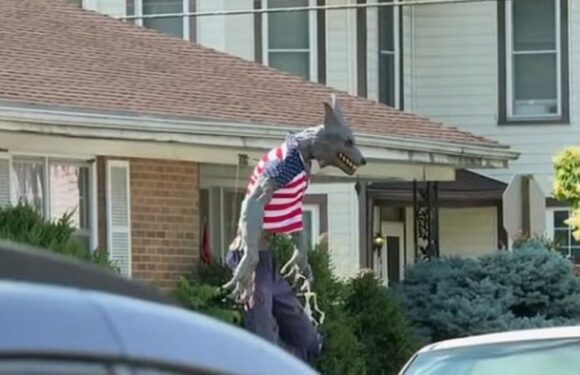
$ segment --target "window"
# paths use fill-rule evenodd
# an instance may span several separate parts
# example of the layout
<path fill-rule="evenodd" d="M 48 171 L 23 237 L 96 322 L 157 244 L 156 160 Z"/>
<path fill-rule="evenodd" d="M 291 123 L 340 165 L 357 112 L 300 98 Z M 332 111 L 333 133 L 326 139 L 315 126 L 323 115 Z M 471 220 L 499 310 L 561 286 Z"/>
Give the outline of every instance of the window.
<path fill-rule="evenodd" d="M 224 234 L 223 243 L 229 245 L 236 235 L 242 202 L 245 197 L 245 188 L 240 188 L 237 192 L 233 189 L 223 189 L 223 203 L 222 207 L 223 211 L 222 216 L 224 218 L 223 223 L 224 229 L 223 236 Z"/>
<path fill-rule="evenodd" d="M 379 7 L 378 15 L 379 13 L 379 33 L 378 37 L 379 47 L 379 100 L 380 102 L 393 107 L 398 107 L 398 90 L 399 86 L 398 82 L 399 72 L 398 47 L 398 16 L 399 8 L 390 6 Z M 392 0 L 382 0 L 379 2 L 392 2 Z"/>
<path fill-rule="evenodd" d="M 57 220 L 68 213 L 72 224 L 77 230 L 74 236 L 89 249 L 91 236 L 90 225 L 91 220 L 89 215 L 90 207 L 90 167 L 87 163 L 73 161 L 45 158 L 19 157 L 13 157 L 11 172 L 11 200 L 13 205 L 21 202 L 30 204 L 42 213 L 46 217 L 51 220 Z"/>
<path fill-rule="evenodd" d="M 234 238 L 236 234 L 241 207 L 242 202 L 245 197 L 245 187 L 240 186 L 237 191 L 232 187 L 214 187 L 201 189 L 201 197 L 204 201 L 199 205 L 202 212 L 202 226 L 206 221 L 209 225 L 212 251 L 216 258 L 223 257 L 227 251 L 227 248 Z M 314 247 L 321 233 L 321 212 L 325 212 L 318 203 L 314 204 L 303 204 L 304 233 L 309 246 Z"/>
<path fill-rule="evenodd" d="M 279 70 L 311 80 L 317 81 L 316 48 L 316 11 L 296 11 L 292 12 L 269 13 L 263 18 L 265 31 L 264 50 L 264 62 L 268 65 Z M 264 6 L 271 8 L 303 7 L 316 5 L 313 0 L 264 0 Z"/>
<path fill-rule="evenodd" d="M 163 17 L 138 19 L 138 24 L 147 28 L 155 29 L 163 33 L 188 40 L 195 40 L 195 22 L 193 17 L 181 16 Z M 175 14 L 188 13 L 194 10 L 194 1 L 190 0 L 135 0 L 136 14 L 145 16 L 152 15 Z"/>
<path fill-rule="evenodd" d="M 569 216 L 569 210 L 555 210 L 552 215 L 553 223 L 553 241 L 559 246 L 559 250 L 567 257 L 577 264 L 580 264 L 580 242 L 574 239 L 571 228 L 565 223 Z"/>
<path fill-rule="evenodd" d="M 500 45 L 504 44 L 505 50 L 500 52 L 500 87 L 500 121 L 504 122 L 566 120 L 568 116 L 567 31 L 567 15 L 566 0 L 509 0 L 504 3 L 498 2 L 500 6 Z"/>
<path fill-rule="evenodd" d="M 306 241 L 312 250 L 317 244 L 318 239 L 320 235 L 320 228 L 319 224 L 320 216 L 320 210 L 318 205 L 304 205 L 303 208 L 304 234 L 306 237 Z"/>

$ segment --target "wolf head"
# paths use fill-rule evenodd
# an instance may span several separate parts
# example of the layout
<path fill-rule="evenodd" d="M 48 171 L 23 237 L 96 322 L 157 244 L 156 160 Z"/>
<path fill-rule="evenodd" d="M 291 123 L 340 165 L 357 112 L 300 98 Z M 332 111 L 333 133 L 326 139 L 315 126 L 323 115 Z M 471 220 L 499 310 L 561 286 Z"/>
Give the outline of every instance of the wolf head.
<path fill-rule="evenodd" d="M 339 168 L 345 173 L 349 175 L 353 175 L 358 167 L 366 164 L 366 161 L 359 149 L 357 148 L 354 135 L 344 117 L 334 94 L 333 93 L 330 104 L 325 101 L 324 106 L 325 115 L 324 118 L 324 124 L 316 139 L 312 147 L 312 152 L 313 156 L 318 162 L 321 168 L 329 166 L 334 166 Z"/>

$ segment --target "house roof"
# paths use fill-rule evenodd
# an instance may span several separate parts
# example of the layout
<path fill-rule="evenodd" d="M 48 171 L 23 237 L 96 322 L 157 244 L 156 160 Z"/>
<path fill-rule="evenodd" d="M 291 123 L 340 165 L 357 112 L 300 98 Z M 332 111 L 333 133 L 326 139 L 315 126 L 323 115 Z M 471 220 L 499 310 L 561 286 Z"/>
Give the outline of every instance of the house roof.
<path fill-rule="evenodd" d="M 505 148 L 491 140 L 458 130 L 430 120 L 284 73 L 265 66 L 112 18 L 68 4 L 61 0 L 0 0 L 0 100 L 16 104 L 37 105 L 90 110 L 228 121 L 286 127 L 304 127 L 320 123 L 323 115 L 322 101 L 328 100 L 331 93 L 337 94 L 347 118 L 356 133 L 499 148 Z"/>

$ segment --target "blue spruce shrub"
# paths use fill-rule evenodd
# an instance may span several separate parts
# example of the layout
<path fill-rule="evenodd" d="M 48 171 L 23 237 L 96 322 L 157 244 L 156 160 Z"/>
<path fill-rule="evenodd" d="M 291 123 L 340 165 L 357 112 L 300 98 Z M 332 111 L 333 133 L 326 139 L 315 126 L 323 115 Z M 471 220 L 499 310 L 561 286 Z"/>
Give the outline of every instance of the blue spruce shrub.
<path fill-rule="evenodd" d="M 501 252 L 481 258 L 480 262 L 491 278 L 500 286 L 510 288 L 511 292 L 511 299 L 509 303 L 509 309 L 516 317 L 531 318 L 542 315 L 548 319 L 580 319 L 580 279 L 575 276 L 573 264 L 559 253 L 535 246 L 531 246 L 512 252 Z"/>
<path fill-rule="evenodd" d="M 509 298 L 509 289 L 498 286 L 487 277 L 479 262 L 473 259 L 451 258 L 440 258 L 429 262 L 425 261 L 417 263 L 407 271 L 404 282 L 392 288 L 392 292 L 402 305 L 417 335 L 424 344 L 449 338 L 500 330 L 505 328 L 505 321 L 509 319 L 507 305 Z"/>
<path fill-rule="evenodd" d="M 525 247 L 513 252 L 498 252 L 478 259 L 458 258 L 443 258 L 420 262 L 409 268 L 404 281 L 390 291 L 400 303 L 422 344 L 446 339 L 500 331 L 565 325 L 580 323 L 580 281 L 574 274 L 573 266 L 557 252 L 547 250 L 534 245 L 529 248 Z"/>

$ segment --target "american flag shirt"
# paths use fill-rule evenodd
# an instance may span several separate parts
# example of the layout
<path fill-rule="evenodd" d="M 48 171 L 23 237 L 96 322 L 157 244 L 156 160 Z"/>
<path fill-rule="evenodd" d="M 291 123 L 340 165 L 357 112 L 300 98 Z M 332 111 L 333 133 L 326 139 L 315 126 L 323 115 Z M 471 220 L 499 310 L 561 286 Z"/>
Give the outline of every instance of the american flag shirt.
<path fill-rule="evenodd" d="M 299 151 L 297 141 L 290 135 L 284 143 L 265 154 L 253 170 L 247 190 L 247 195 L 253 191 L 260 176 L 268 176 L 277 182 L 278 188 L 274 193 L 272 199 L 265 207 L 263 229 L 272 233 L 278 233 L 289 234 L 303 229 L 303 210 L 302 206 L 305 193 L 309 184 L 310 177 L 309 173 L 310 165 L 305 163 Z"/>

